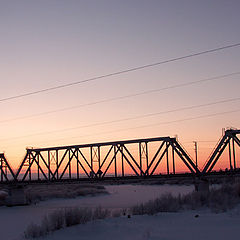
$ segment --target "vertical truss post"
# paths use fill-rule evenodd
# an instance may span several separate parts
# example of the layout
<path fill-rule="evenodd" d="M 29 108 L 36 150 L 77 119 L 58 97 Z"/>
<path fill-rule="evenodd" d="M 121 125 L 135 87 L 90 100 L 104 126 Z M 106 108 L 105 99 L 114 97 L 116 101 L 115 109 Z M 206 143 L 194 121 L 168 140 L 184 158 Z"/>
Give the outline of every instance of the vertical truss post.
<path fill-rule="evenodd" d="M 167 173 L 169 176 L 169 157 L 167 144 L 169 147 L 169 143 L 166 142 L 167 152 L 166 150 L 166 154 L 167 168 Z"/>
<path fill-rule="evenodd" d="M 90 163 L 91 165 L 90 164 L 92 170 L 93 168 L 93 148 L 91 145 L 90 150 Z"/>
<path fill-rule="evenodd" d="M 77 171 L 77 179 L 79 179 L 79 161 L 78 163 L 79 159 L 79 153 L 78 149 L 76 153 L 76 157 Z"/>
<path fill-rule="evenodd" d="M 101 163 L 100 152 L 100 146 L 97 147 L 98 155 L 98 169 L 100 170 Z"/>
<path fill-rule="evenodd" d="M 234 168 L 235 171 L 236 169 L 236 160 L 235 149 L 235 145 L 234 138 L 232 138 L 232 142 L 233 154 Z"/>
<path fill-rule="evenodd" d="M 146 161 L 146 167 L 147 169 L 146 174 L 149 175 L 149 171 L 148 168 L 149 164 L 148 153 L 148 142 L 145 142 L 145 147 Z"/>
<path fill-rule="evenodd" d="M 36 158 L 37 166 L 37 179 L 40 180 L 40 170 L 39 163 L 40 165 L 39 158 L 39 153 Z"/>
<path fill-rule="evenodd" d="M 229 162 L 230 170 L 232 170 L 233 169 L 232 164 L 231 151 L 231 142 L 230 140 L 228 144 L 229 146 Z"/>
<path fill-rule="evenodd" d="M 172 147 L 172 157 L 173 171 L 174 176 L 175 174 L 175 154 L 173 144 Z"/>
<path fill-rule="evenodd" d="M 140 141 L 139 143 L 139 161 L 141 173 L 140 174 L 142 177 L 142 171 L 143 173 L 142 168 L 142 145 Z"/>
<path fill-rule="evenodd" d="M 115 177 L 117 177 L 117 160 L 116 151 L 116 147 L 114 144 L 114 163 L 115 173 Z"/>
<path fill-rule="evenodd" d="M 48 180 L 50 180 L 50 172 L 51 160 L 50 151 L 47 151 L 48 155 Z"/>
<path fill-rule="evenodd" d="M 29 179 L 31 182 L 32 177 L 31 179 L 31 167 L 32 163 L 31 160 L 31 156 L 30 153 L 28 157 L 29 169 Z"/>
<path fill-rule="evenodd" d="M 71 155 L 71 151 L 69 149 L 69 158 L 68 159 L 69 163 L 68 161 L 69 169 L 69 179 L 71 179 L 71 159 L 72 159 Z"/>
<path fill-rule="evenodd" d="M 122 177 L 124 177 L 124 162 L 123 149 L 123 145 L 120 145 L 121 158 L 122 164 Z"/>
<path fill-rule="evenodd" d="M 140 170 L 140 176 L 147 175 L 149 175 L 149 164 L 148 147 L 148 142 L 146 141 L 142 142 L 139 142 L 139 148 L 140 164 L 139 166 Z M 142 163 L 145 158 L 146 162 L 146 168 L 145 175 L 144 173 Z"/>
<path fill-rule="evenodd" d="M 0 168 L 1 166 L 1 172 L 0 170 L 1 176 L 1 182 L 3 182 L 3 158 L 1 156 L 0 160 L 1 164 Z"/>
<path fill-rule="evenodd" d="M 60 151 L 56 150 L 56 176 L 58 181 L 59 177 L 59 170 L 58 172 L 59 168 L 58 170 L 59 166 L 59 152 Z"/>

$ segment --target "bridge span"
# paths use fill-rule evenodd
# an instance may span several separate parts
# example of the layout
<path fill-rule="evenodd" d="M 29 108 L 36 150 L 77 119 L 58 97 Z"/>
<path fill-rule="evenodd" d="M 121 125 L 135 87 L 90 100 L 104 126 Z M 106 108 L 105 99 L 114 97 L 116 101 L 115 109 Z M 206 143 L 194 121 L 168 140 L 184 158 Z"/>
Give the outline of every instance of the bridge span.
<path fill-rule="evenodd" d="M 109 178 L 127 178 L 130 171 L 132 177 L 140 178 L 157 176 L 161 174 L 170 175 L 175 175 L 179 174 L 177 167 L 180 165 L 184 166 L 189 176 L 200 176 L 210 174 L 224 151 L 228 148 L 229 166 L 230 171 L 237 171 L 237 153 L 236 148 L 240 148 L 240 141 L 237 135 L 240 134 L 240 130 L 229 129 L 225 131 L 223 135 L 207 160 L 201 172 L 192 158 L 177 140 L 176 138 L 166 137 L 160 137 L 109 142 L 76 145 L 55 147 L 27 149 L 26 154 L 17 171 L 14 172 L 4 154 L 0 154 L 0 182 L 16 182 L 37 181 L 50 182 L 68 180 L 100 179 Z"/>

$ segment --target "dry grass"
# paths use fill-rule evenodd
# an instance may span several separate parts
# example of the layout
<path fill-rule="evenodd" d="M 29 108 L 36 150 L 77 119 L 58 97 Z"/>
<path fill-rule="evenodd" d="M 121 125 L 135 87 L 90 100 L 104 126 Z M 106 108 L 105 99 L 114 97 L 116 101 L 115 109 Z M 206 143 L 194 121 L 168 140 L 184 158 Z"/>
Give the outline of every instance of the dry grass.
<path fill-rule="evenodd" d="M 50 233 L 63 228 L 73 226 L 79 224 L 84 224 L 90 221 L 93 221 L 99 219 L 103 219 L 111 216 L 111 212 L 109 210 L 101 208 L 102 207 L 98 207 L 94 209 L 82 208 L 75 208 L 59 209 L 44 217 L 40 225 L 34 224 L 33 223 L 28 226 L 24 233 L 25 240 L 26 239 L 30 239 L 42 237 L 47 235 Z"/>
<path fill-rule="evenodd" d="M 180 195 L 176 197 L 171 194 L 165 194 L 158 198 L 154 200 L 149 201 L 145 203 L 133 206 L 129 211 L 134 215 L 140 215 L 147 214 L 152 215 L 161 212 L 175 212 L 186 209 L 198 209 L 203 207 L 207 207 L 211 209 L 214 213 L 224 212 L 234 207 L 240 203 L 240 184 L 227 185 L 223 185 L 220 189 L 213 189 L 208 192 L 193 192 L 182 196 Z"/>

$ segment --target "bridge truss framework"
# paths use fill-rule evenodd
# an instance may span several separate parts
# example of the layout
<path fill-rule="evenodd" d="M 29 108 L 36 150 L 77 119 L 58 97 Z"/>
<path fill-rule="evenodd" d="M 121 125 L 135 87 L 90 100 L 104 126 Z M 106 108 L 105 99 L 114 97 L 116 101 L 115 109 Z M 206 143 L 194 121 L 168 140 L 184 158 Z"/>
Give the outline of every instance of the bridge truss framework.
<path fill-rule="evenodd" d="M 0 156 L 0 182 L 11 181 L 17 181 L 17 182 L 41 180 L 50 181 L 56 181 L 87 178 L 92 179 L 103 179 L 111 175 L 116 178 L 126 176 L 126 168 L 131 170 L 133 176 L 140 177 L 147 177 L 159 174 L 164 171 L 168 175 L 177 173 L 176 168 L 176 160 L 184 164 L 190 173 L 197 176 L 201 176 L 211 172 L 225 150 L 228 149 L 229 163 L 229 169 L 233 171 L 237 169 L 236 147 L 240 147 L 240 141 L 237 135 L 240 134 L 240 130 L 236 130 L 230 129 L 225 132 L 210 156 L 201 172 L 192 159 L 186 151 L 175 138 L 167 137 L 161 137 L 110 142 L 89 144 L 66 146 L 45 148 L 27 149 L 26 154 L 17 171 L 14 173 L 3 153 Z M 164 162 L 165 171 L 159 164 Z M 134 146 L 135 153 L 131 147 Z"/>

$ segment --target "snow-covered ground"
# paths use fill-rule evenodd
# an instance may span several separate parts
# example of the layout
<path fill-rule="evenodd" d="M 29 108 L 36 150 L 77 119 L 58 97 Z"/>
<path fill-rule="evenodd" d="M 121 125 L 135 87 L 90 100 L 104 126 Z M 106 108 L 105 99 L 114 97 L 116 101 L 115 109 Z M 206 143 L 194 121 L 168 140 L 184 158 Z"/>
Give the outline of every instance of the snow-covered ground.
<path fill-rule="evenodd" d="M 124 217 L 101 220 L 90 222 L 85 225 L 80 225 L 60 230 L 45 238 L 48 240 L 112 240 L 110 239 L 119 240 L 215 240 L 224 240 L 228 239 L 235 240 L 239 239 L 240 213 L 240 206 L 237 208 L 227 213 L 215 214 L 208 211 L 210 210 L 193 211 L 189 211 L 177 213 L 161 213 L 155 216 L 133 216 L 130 218 Z M 198 218 L 194 217 L 198 214 Z"/>
<path fill-rule="evenodd" d="M 23 206 L 15 207 L 0 207 L 0 225 L 1 239 L 8 240 L 12 240 L 19 239 L 19 237 L 31 222 L 38 223 L 42 218 L 45 215 L 51 211 L 59 208 L 74 207 L 78 206 L 81 207 L 92 207 L 101 206 L 105 208 L 117 209 L 120 208 L 126 208 L 138 203 L 144 202 L 148 200 L 153 199 L 166 192 L 170 192 L 174 194 L 191 192 L 194 186 L 164 185 L 108 185 L 106 187 L 107 191 L 111 194 L 105 194 L 101 195 L 93 196 L 78 197 L 73 199 L 53 199 L 37 203 L 36 205 Z"/>
<path fill-rule="evenodd" d="M 65 240 L 86 239 L 90 240 L 94 239 L 115 239 L 113 240 L 122 239 L 161 239 L 197 239 L 237 239 L 240 223 L 240 206 L 230 212 L 218 214 L 212 213 L 208 210 L 179 212 L 180 213 L 162 213 L 156 216 L 137 216 L 113 218 L 91 222 L 86 224 L 63 229 L 45 238 L 48 240 Z M 16 207 L 0 207 L 0 239 L 9 240 L 16 240 L 21 239 L 23 232 L 31 222 L 38 223 L 44 215 L 58 208 L 75 207 L 94 207 L 99 206 L 112 209 L 127 208 L 138 203 L 142 203 L 155 198 L 166 192 L 170 192 L 175 195 L 191 192 L 194 188 L 193 186 L 165 185 L 110 185 L 105 187 L 110 194 L 104 195 L 79 197 L 74 199 L 54 199 L 42 202 L 35 205 Z M 193 217 L 198 214 L 198 218 Z"/>

